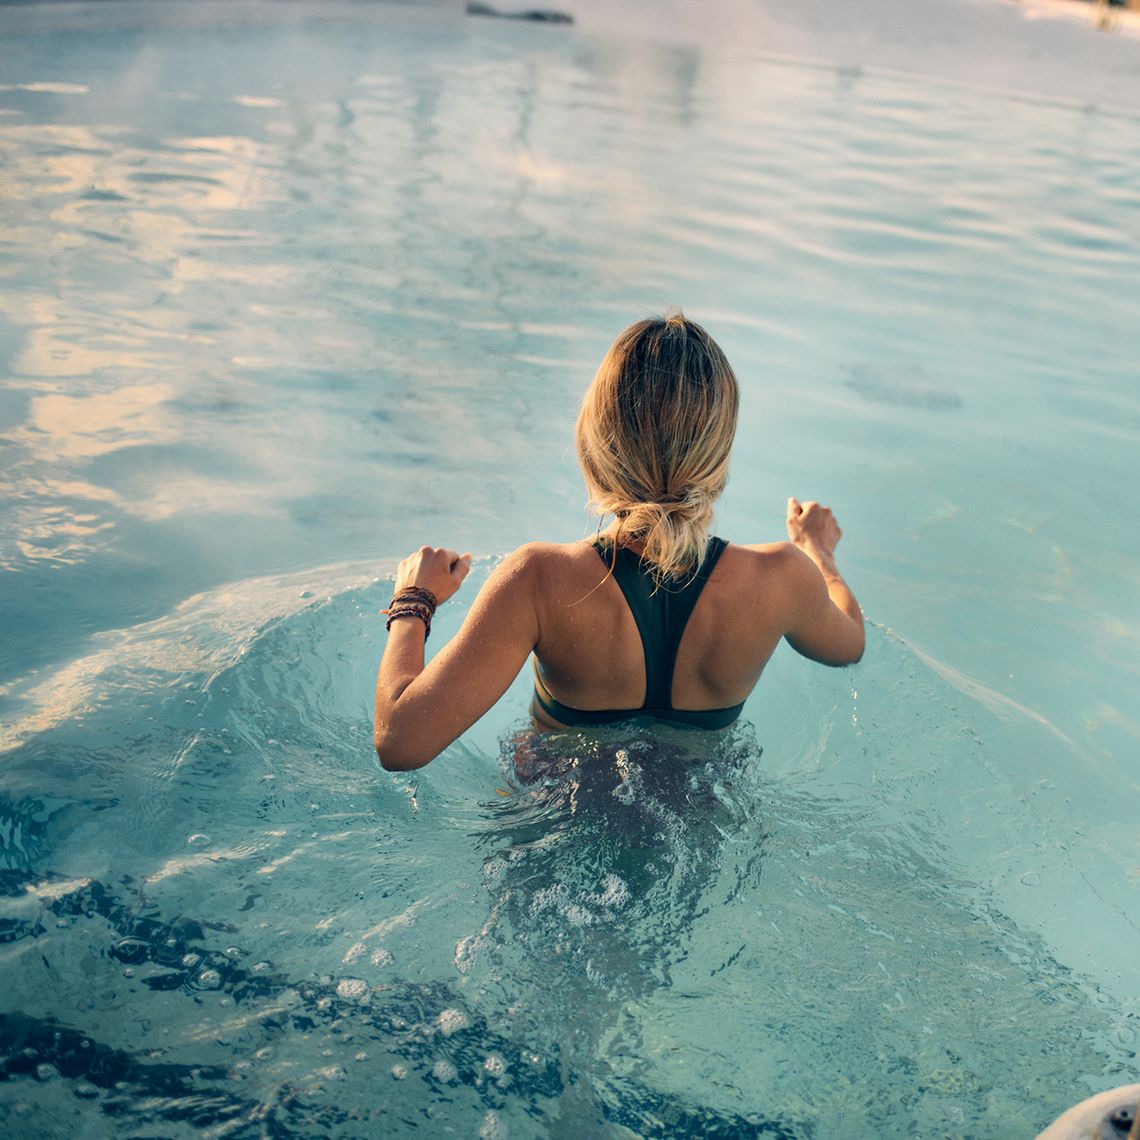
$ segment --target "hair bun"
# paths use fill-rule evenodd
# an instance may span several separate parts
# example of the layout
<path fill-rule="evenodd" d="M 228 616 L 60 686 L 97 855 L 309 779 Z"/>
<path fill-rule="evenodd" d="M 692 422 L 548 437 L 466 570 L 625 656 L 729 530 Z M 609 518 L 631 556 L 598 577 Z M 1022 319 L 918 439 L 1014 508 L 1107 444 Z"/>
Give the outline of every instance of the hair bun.
<path fill-rule="evenodd" d="M 737 381 L 724 354 L 705 330 L 675 310 L 666 317 L 637 322 L 619 336 L 604 359 L 581 407 L 576 434 L 578 453 L 595 511 L 618 518 L 618 535 L 643 542 L 645 557 L 658 580 L 694 572 L 708 546 L 713 502 L 724 488 L 738 407 Z"/>

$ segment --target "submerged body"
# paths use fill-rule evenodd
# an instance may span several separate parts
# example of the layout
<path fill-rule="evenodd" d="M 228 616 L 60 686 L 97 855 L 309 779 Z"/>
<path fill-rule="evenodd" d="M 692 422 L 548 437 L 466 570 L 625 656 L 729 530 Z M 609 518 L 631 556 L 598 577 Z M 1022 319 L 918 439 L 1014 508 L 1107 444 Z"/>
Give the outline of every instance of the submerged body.
<path fill-rule="evenodd" d="M 787 501 L 788 542 L 740 546 L 708 537 L 713 502 L 724 486 L 736 420 L 737 382 L 723 354 L 704 330 L 678 315 L 632 325 L 613 345 L 585 398 L 578 425 L 578 448 L 588 488 L 599 509 L 616 517 L 595 542 L 527 544 L 506 557 L 486 582 L 458 633 L 425 668 L 424 643 L 434 606 L 454 594 L 469 571 L 470 555 L 425 546 L 400 564 L 377 686 L 373 743 L 385 769 L 421 767 L 440 753 L 501 697 L 533 652 L 536 677 L 535 726 L 542 730 L 646 716 L 707 729 L 721 729 L 734 720 L 782 637 L 808 658 L 830 665 L 852 664 L 863 655 L 864 633 L 861 608 L 836 567 L 833 553 L 841 532 L 830 510 L 814 502 Z M 676 621 L 665 621 L 673 596 L 684 600 Z"/>

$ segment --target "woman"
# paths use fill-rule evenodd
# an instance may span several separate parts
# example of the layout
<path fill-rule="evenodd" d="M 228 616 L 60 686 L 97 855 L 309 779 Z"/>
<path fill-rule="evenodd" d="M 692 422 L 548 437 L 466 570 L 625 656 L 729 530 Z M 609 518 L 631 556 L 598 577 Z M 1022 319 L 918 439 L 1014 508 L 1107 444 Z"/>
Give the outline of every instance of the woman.
<path fill-rule="evenodd" d="M 456 591 L 469 571 L 471 555 L 427 546 L 400 562 L 376 693 L 374 741 L 383 768 L 403 771 L 427 764 L 499 700 L 533 652 L 537 694 L 532 709 L 536 729 L 547 730 L 643 717 L 707 729 L 723 728 L 735 719 L 782 636 L 802 655 L 831 666 L 855 663 L 864 650 L 861 608 L 835 566 L 834 549 L 842 533 L 828 507 L 788 499 L 788 542 L 749 546 L 730 545 L 709 536 L 713 503 L 724 488 L 737 416 L 738 386 L 727 358 L 703 328 L 677 313 L 631 325 L 612 345 L 583 401 L 576 432 L 578 454 L 594 509 L 615 519 L 593 542 L 527 544 L 502 561 L 479 592 L 458 635 L 424 668 L 424 644 L 434 609 Z"/>

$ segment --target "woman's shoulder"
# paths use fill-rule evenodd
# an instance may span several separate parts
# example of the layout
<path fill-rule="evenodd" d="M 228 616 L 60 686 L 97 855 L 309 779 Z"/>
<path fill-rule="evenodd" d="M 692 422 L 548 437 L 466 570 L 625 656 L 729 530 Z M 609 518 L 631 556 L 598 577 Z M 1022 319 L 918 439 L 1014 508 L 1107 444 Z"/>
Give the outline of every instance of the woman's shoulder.
<path fill-rule="evenodd" d="M 720 563 L 729 574 L 739 579 L 748 579 L 755 583 L 761 581 L 766 585 L 795 576 L 801 559 L 805 557 L 793 544 L 787 541 L 759 544 L 744 544 L 728 543 L 721 556 Z"/>
<path fill-rule="evenodd" d="M 517 548 L 505 557 L 524 563 L 565 560 L 580 557 L 584 554 L 592 552 L 592 539 L 580 539 L 572 542 L 558 542 L 532 541 Z"/>
<path fill-rule="evenodd" d="M 785 540 L 762 544 L 747 544 L 727 543 L 724 553 L 742 564 L 748 564 L 755 568 L 780 566 L 795 560 L 799 554 L 792 543 Z"/>
<path fill-rule="evenodd" d="M 599 560 L 590 540 L 584 539 L 565 543 L 535 541 L 524 544 L 503 557 L 499 565 L 499 569 L 518 574 L 539 572 L 542 576 L 581 569 L 585 566 L 592 569 Z"/>

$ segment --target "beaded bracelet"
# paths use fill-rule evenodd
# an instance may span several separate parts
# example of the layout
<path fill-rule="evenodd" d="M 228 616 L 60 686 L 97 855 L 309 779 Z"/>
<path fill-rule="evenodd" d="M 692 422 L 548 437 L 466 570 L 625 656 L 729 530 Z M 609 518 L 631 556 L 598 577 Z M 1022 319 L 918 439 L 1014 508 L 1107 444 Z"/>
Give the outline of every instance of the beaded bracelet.
<path fill-rule="evenodd" d="M 415 601 L 430 607 L 433 613 L 439 604 L 437 597 L 428 589 L 415 586 L 410 586 L 402 589 L 393 596 L 392 603 L 408 601 Z"/>
<path fill-rule="evenodd" d="M 388 616 L 386 628 L 389 632 L 394 619 L 411 616 L 420 619 L 425 627 L 425 642 L 430 634 L 431 621 L 438 604 L 436 597 L 431 591 L 418 587 L 408 587 L 401 590 L 394 596 L 387 609 L 380 611 Z"/>
<path fill-rule="evenodd" d="M 390 631 L 393 620 L 405 617 L 412 616 L 419 618 L 424 624 L 424 635 L 425 641 L 430 634 L 431 611 L 426 607 L 409 603 L 398 606 L 394 605 L 387 611 L 388 617 L 386 628 Z"/>

